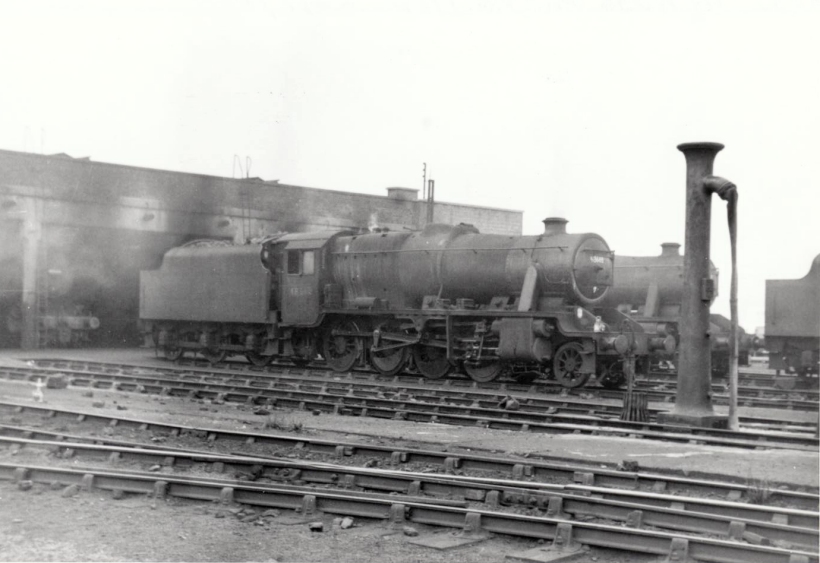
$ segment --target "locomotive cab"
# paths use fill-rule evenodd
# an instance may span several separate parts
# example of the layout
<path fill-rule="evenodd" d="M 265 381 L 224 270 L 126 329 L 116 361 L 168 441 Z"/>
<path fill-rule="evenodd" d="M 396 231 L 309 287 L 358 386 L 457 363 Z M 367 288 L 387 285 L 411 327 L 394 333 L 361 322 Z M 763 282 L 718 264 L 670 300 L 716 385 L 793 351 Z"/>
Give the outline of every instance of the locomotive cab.
<path fill-rule="evenodd" d="M 335 237 L 345 233 L 337 231 L 311 233 L 298 233 L 282 236 L 275 240 L 272 245 L 266 245 L 265 250 L 271 258 L 270 263 L 278 265 L 274 273 L 278 278 L 278 282 L 281 322 L 283 326 L 313 326 L 320 322 L 323 302 L 323 288 L 331 281 L 327 263 L 328 257 L 327 247 Z"/>

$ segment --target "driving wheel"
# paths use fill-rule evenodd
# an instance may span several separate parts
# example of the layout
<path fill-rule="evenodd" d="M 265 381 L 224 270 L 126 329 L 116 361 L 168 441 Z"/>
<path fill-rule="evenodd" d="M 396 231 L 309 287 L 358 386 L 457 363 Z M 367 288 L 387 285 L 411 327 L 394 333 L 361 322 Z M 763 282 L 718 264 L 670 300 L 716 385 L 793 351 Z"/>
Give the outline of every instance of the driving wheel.
<path fill-rule="evenodd" d="M 484 361 L 478 362 L 464 361 L 464 369 L 470 378 L 477 382 L 484 383 L 495 380 L 501 373 L 503 365 L 500 361 Z"/>
<path fill-rule="evenodd" d="M 372 353 L 370 354 L 370 363 L 372 367 L 382 375 L 392 376 L 402 371 L 406 364 L 409 356 L 408 351 L 408 346 L 389 351 Z"/>
<path fill-rule="evenodd" d="M 412 352 L 413 360 L 418 371 L 425 377 L 429 379 L 440 379 L 446 376 L 450 372 L 452 367 L 446 356 L 446 352 L 444 348 L 422 345 L 420 344 L 413 347 Z"/>

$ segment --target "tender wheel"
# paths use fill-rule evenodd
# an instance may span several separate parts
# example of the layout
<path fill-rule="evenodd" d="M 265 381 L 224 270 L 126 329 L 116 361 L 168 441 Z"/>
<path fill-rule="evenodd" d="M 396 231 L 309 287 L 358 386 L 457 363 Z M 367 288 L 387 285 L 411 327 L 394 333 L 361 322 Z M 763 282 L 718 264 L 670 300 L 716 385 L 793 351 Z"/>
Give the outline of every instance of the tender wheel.
<path fill-rule="evenodd" d="M 165 358 L 171 361 L 176 361 L 183 357 L 184 353 L 184 349 L 177 344 L 170 346 L 166 346 L 163 350 Z"/>
<path fill-rule="evenodd" d="M 495 380 L 501 373 L 503 366 L 500 361 L 487 361 L 476 363 L 465 361 L 464 364 L 464 369 L 470 378 L 477 382 L 484 383 Z"/>
<path fill-rule="evenodd" d="M 429 379 L 440 379 L 446 376 L 451 370 L 452 366 L 447 359 L 445 349 L 436 347 L 421 345 L 413 346 L 412 355 L 416 367 L 423 376 Z"/>
<path fill-rule="evenodd" d="M 608 389 L 615 389 L 619 388 L 626 383 L 626 377 L 623 371 L 623 363 L 620 361 L 613 361 L 605 364 L 602 368 L 601 372 L 598 377 L 598 382 L 604 387 Z"/>
<path fill-rule="evenodd" d="M 185 349 L 181 346 L 181 342 L 191 338 L 194 336 L 191 332 L 180 334 L 174 333 L 169 337 L 169 341 L 163 349 L 164 354 L 166 359 L 173 361 L 177 361 L 183 357 L 185 353 Z"/>
<path fill-rule="evenodd" d="M 583 348 L 581 344 L 576 342 L 570 342 L 561 346 L 556 353 L 553 359 L 553 372 L 556 380 L 563 386 L 567 388 L 575 388 L 584 385 L 589 378 L 590 374 L 586 373 L 580 373 L 583 363 Z"/>
<path fill-rule="evenodd" d="M 291 342 L 295 355 L 289 358 L 296 366 L 303 367 L 308 366 L 316 356 L 318 351 L 318 347 L 314 333 L 309 331 L 296 331 L 292 337 Z"/>
<path fill-rule="evenodd" d="M 258 367 L 262 367 L 266 366 L 272 362 L 273 356 L 264 356 L 257 352 L 250 351 L 245 353 L 246 359 L 253 365 Z"/>
<path fill-rule="evenodd" d="M 362 347 L 360 338 L 354 336 L 335 333 L 354 333 L 358 332 L 357 326 L 352 321 L 341 321 L 333 326 L 323 340 L 323 354 L 328 365 L 336 372 L 347 372 L 353 367 L 361 352 Z"/>
<path fill-rule="evenodd" d="M 222 350 L 216 350 L 205 349 L 199 351 L 205 359 L 212 365 L 217 364 L 225 360 L 227 356 L 227 352 Z"/>
<path fill-rule="evenodd" d="M 382 375 L 392 376 L 403 370 L 409 357 L 408 348 L 407 346 L 388 352 L 371 353 L 370 358 L 370 363 L 372 367 Z"/>

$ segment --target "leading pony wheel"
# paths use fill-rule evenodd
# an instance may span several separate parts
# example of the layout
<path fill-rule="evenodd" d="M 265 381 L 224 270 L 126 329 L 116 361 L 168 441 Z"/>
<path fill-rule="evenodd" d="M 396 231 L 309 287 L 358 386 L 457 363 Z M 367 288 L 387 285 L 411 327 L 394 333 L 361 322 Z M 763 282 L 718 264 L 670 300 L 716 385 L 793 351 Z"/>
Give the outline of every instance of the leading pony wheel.
<path fill-rule="evenodd" d="M 568 342 L 561 346 L 556 353 L 553 359 L 553 371 L 555 378 L 563 387 L 572 388 L 583 386 L 589 378 L 590 374 L 581 372 L 583 365 L 583 346 L 577 342 Z"/>

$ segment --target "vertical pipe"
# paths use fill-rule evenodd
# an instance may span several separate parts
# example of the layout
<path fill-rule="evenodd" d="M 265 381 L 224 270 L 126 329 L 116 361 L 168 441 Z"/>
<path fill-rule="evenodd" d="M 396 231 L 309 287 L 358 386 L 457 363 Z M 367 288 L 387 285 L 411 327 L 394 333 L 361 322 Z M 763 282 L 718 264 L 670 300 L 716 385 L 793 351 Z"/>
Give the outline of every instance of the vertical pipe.
<path fill-rule="evenodd" d="M 723 145 L 716 143 L 688 143 L 677 146 L 684 154 L 687 163 L 684 271 L 684 288 L 681 310 L 677 392 L 674 411 L 658 417 L 660 422 L 682 423 L 697 426 L 726 426 L 727 419 L 715 416 L 711 401 L 711 361 L 709 335 L 709 308 L 715 293 L 709 271 L 710 255 L 711 191 L 703 184 L 706 178 L 711 177 L 716 154 L 723 149 Z"/>
<path fill-rule="evenodd" d="M 432 179 L 428 179 L 428 189 L 427 194 L 428 198 L 427 219 L 427 223 L 430 224 L 434 222 L 434 215 L 435 193 L 435 181 Z"/>
<path fill-rule="evenodd" d="M 679 361 L 678 390 L 676 400 L 676 411 L 711 414 L 713 411 L 709 395 L 711 383 L 711 359 L 709 337 L 709 302 L 702 293 L 703 281 L 709 278 L 711 209 L 711 194 L 703 186 L 703 178 L 712 175 L 715 156 L 724 146 L 713 143 L 694 143 L 677 146 L 685 155 L 687 166 L 686 193 L 686 218 L 684 269 L 684 287 L 688 289 L 683 295 L 681 326 L 681 347 Z"/>
<path fill-rule="evenodd" d="M 25 206 L 25 212 L 23 224 L 23 233 L 22 264 L 23 268 L 21 308 L 22 319 L 21 348 L 25 350 L 38 348 L 37 327 L 37 287 L 38 253 L 42 231 L 42 227 L 36 198 L 31 197 L 24 198 Z"/>

